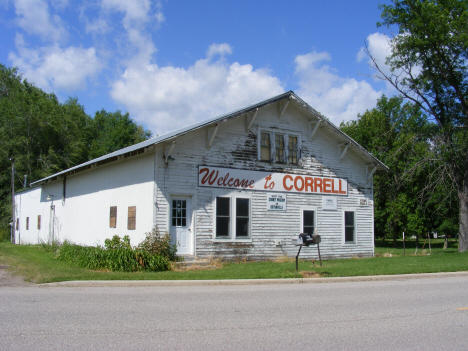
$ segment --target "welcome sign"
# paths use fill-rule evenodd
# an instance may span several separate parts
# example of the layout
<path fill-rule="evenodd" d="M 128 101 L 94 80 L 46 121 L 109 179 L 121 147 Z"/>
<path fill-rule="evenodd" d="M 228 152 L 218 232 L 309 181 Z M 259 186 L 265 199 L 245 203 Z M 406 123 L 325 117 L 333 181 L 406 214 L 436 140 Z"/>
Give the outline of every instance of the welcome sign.
<path fill-rule="evenodd" d="M 198 185 L 204 187 L 224 188 L 239 189 L 257 191 L 269 191 L 311 194 L 328 194 L 338 196 L 348 196 L 347 180 L 342 178 L 322 177 L 296 174 L 282 173 L 273 173 L 261 171 L 255 171 L 203 166 L 199 166 L 198 177 Z"/>

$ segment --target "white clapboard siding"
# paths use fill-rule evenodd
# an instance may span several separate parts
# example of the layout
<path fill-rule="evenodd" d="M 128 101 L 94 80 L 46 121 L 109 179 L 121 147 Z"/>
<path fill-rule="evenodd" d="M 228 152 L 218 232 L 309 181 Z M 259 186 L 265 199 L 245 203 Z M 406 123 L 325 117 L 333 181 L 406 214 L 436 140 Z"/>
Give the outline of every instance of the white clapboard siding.
<path fill-rule="evenodd" d="M 373 256 L 373 229 L 372 182 L 367 182 L 365 163 L 350 149 L 340 161 L 342 149 L 334 137 L 333 132 L 326 128 L 319 129 L 313 139 L 309 141 L 309 119 L 294 108 L 287 109 L 282 119 L 278 118 L 276 103 L 259 110 L 257 117 L 250 130 L 246 133 L 246 122 L 243 116 L 220 124 L 216 135 L 209 150 L 207 146 L 209 138 L 207 127 L 179 137 L 171 154 L 175 161 L 164 162 L 164 156 L 171 144 L 158 145 L 155 153 L 157 196 L 157 209 L 156 222 L 161 231 L 169 231 L 170 203 L 171 195 L 191 195 L 194 214 L 193 229 L 196 237 L 195 254 L 199 257 L 221 256 L 227 259 L 243 257 L 254 259 L 278 258 L 284 256 L 296 256 L 298 248 L 291 243 L 291 239 L 302 231 L 301 224 L 301 208 L 306 207 L 316 208 L 317 231 L 322 236 L 321 253 L 324 258 L 367 256 Z M 287 194 L 287 211 L 267 211 L 266 205 L 267 196 L 265 192 L 239 192 L 251 197 L 251 242 L 217 242 L 213 240 L 215 197 L 232 193 L 230 189 L 216 189 L 198 186 L 198 165 L 253 170 L 294 173 L 345 178 L 348 180 L 348 197 L 338 197 L 338 211 L 322 211 L 322 195 Z M 258 161 L 258 140 L 259 130 L 285 132 L 301 136 L 301 161 L 298 167 Z M 356 243 L 344 244 L 343 209 L 356 211 Z M 316 247 L 304 248 L 300 257 L 309 258 L 318 256 Z M 359 207 L 359 199 L 366 197 L 369 201 L 369 207 Z M 275 240 L 282 240 L 283 246 L 275 246 Z"/>

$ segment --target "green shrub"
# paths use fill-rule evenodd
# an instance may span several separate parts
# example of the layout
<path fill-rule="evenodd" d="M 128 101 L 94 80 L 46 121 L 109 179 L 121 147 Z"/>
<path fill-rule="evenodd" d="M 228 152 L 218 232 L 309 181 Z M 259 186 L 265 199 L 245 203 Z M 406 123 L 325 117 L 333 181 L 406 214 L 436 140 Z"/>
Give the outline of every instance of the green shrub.
<path fill-rule="evenodd" d="M 10 229 L 8 228 L 4 228 L 0 227 L 0 242 L 9 242 L 10 240 L 10 234 L 11 236 Z"/>
<path fill-rule="evenodd" d="M 111 239 L 106 239 L 105 244 L 105 248 L 99 246 L 93 247 L 76 245 L 65 241 L 58 251 L 58 258 L 62 260 L 86 269 L 104 270 L 130 272 L 145 270 L 152 271 L 164 271 L 169 269 L 169 260 L 164 257 L 139 250 L 140 249 L 133 249 L 130 245 L 128 237 L 124 237 L 122 241 L 119 236 L 115 236 Z"/>
<path fill-rule="evenodd" d="M 179 261 L 183 258 L 176 256 L 177 248 L 176 244 L 172 244 L 170 236 L 167 232 L 163 235 L 161 235 L 157 226 L 155 226 L 151 232 L 147 232 L 144 240 L 138 246 L 139 250 L 150 253 L 150 254 L 162 256 L 166 258 L 170 261 Z"/>

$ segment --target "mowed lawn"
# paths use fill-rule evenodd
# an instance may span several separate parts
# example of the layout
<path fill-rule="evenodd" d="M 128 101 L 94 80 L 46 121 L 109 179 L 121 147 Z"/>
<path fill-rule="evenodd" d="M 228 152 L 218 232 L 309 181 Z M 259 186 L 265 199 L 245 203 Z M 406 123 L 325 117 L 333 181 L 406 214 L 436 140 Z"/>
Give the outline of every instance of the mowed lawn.
<path fill-rule="evenodd" d="M 57 259 L 55 253 L 50 247 L 43 245 L 13 245 L 9 243 L 0 243 L 0 264 L 9 265 L 11 273 L 23 276 L 25 280 L 40 283 L 75 280 L 196 280 L 243 279 L 321 277 L 382 275 L 441 272 L 468 271 L 468 253 L 457 253 L 457 242 L 452 240 L 447 249 L 443 250 L 443 239 L 431 240 L 431 249 L 428 242 L 420 241 L 416 251 L 416 241 L 407 241 L 406 246 L 406 256 L 403 255 L 402 241 L 398 241 L 395 249 L 391 241 L 376 241 L 375 258 L 355 258 L 323 261 L 323 267 L 319 266 L 318 261 L 314 265 L 311 261 L 299 260 L 299 271 L 296 271 L 294 257 L 282 259 L 277 261 L 255 262 L 223 262 L 219 260 L 213 260 L 211 269 L 174 270 L 163 272 L 137 272 L 133 273 L 117 272 L 93 271 L 73 266 Z"/>

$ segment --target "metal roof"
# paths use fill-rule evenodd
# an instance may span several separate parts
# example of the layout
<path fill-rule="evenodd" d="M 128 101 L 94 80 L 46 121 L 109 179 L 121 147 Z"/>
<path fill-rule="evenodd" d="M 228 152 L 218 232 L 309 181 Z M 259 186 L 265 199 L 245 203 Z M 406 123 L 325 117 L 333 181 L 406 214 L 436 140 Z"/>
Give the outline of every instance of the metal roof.
<path fill-rule="evenodd" d="M 123 156 L 126 157 L 142 153 L 148 148 L 154 145 L 162 143 L 187 133 L 207 126 L 219 122 L 242 116 L 251 111 L 277 102 L 284 99 L 288 99 L 296 102 L 296 107 L 301 107 L 311 114 L 318 120 L 322 121 L 335 132 L 351 142 L 352 146 L 357 148 L 363 156 L 368 157 L 382 170 L 389 171 L 389 168 L 343 132 L 325 117 L 318 112 L 291 91 L 284 93 L 271 98 L 228 113 L 222 115 L 198 122 L 137 144 L 118 150 L 100 157 L 78 165 L 31 183 L 30 186 L 36 186 L 49 181 L 55 180 L 62 176 L 71 174 L 119 159 Z"/>

